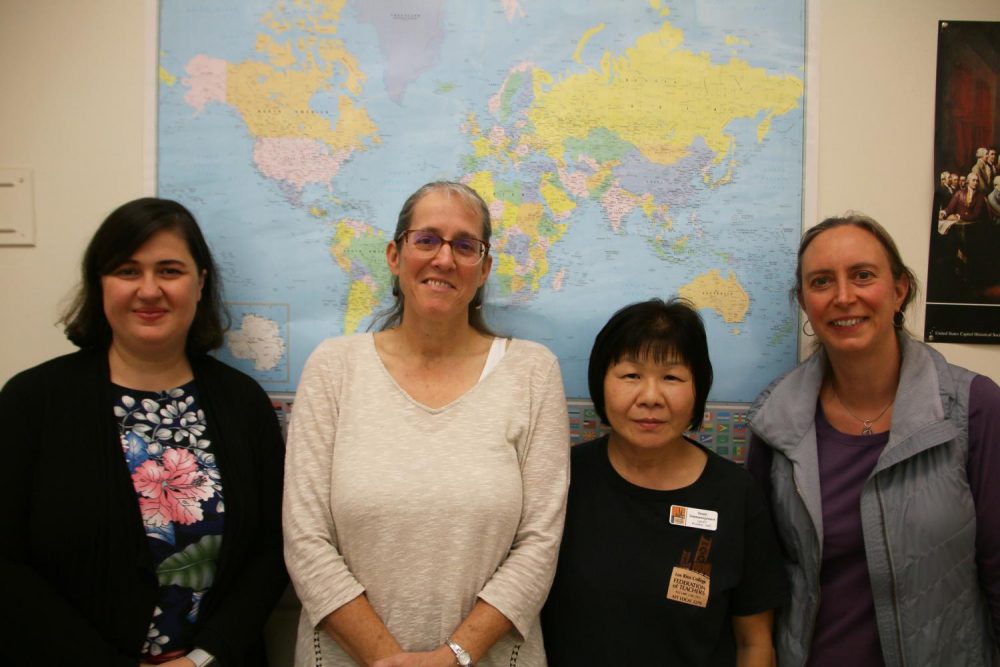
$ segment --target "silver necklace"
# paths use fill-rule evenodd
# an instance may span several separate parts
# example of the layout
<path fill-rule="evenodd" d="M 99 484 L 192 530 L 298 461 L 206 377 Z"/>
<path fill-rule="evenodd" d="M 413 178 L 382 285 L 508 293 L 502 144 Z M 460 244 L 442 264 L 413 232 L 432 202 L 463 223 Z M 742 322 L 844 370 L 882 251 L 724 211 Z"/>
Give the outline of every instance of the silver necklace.
<path fill-rule="evenodd" d="M 831 383 L 831 389 L 838 402 L 848 413 L 852 417 L 863 424 L 862 435 L 872 435 L 872 425 L 880 419 L 894 402 L 894 398 L 881 410 L 877 416 L 871 419 L 864 419 L 854 414 L 844 403 L 840 398 L 836 390 Z"/>

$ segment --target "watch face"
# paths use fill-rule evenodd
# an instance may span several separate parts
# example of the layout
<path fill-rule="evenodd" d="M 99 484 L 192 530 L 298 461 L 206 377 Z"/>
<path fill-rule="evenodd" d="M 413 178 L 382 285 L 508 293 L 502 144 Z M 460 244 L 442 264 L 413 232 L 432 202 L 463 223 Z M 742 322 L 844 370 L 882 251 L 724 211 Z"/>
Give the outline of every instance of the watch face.
<path fill-rule="evenodd" d="M 448 641 L 447 644 L 454 654 L 459 665 L 463 667 L 471 666 L 473 664 L 469 653 L 458 644 L 452 641 Z"/>

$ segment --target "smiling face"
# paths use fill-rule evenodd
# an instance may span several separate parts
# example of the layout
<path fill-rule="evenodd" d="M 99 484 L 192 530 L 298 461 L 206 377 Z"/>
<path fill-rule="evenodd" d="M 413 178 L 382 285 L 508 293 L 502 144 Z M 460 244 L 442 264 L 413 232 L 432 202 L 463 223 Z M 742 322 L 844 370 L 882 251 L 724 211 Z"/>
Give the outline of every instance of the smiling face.
<path fill-rule="evenodd" d="M 493 258 L 487 254 L 477 263 L 472 265 L 456 262 L 452 247 L 445 242 L 435 254 L 429 256 L 419 252 L 412 245 L 410 236 L 400 244 L 391 241 L 387 247 L 387 261 L 391 272 L 398 277 L 400 289 L 404 298 L 404 317 L 457 318 L 467 318 L 469 305 L 478 289 L 487 281 Z M 443 190 L 432 190 L 415 204 L 409 229 L 432 231 L 446 240 L 468 237 L 481 239 L 483 235 L 482 223 L 477 214 L 459 198 Z"/>
<path fill-rule="evenodd" d="M 128 260 L 101 278 L 104 313 L 112 331 L 112 343 L 140 356 L 178 352 L 184 349 L 188 332 L 194 319 L 204 282 L 204 272 L 199 271 L 184 238 L 176 232 L 168 229 L 156 233 L 134 252 Z"/>
<path fill-rule="evenodd" d="M 848 224 L 829 229 L 816 236 L 803 252 L 801 257 L 802 279 L 800 287 L 800 302 L 819 341 L 831 357 L 845 353 L 885 352 L 895 346 L 894 314 L 901 308 L 909 289 L 908 278 L 894 279 L 886 251 L 873 234 L 857 226 Z"/>
<path fill-rule="evenodd" d="M 695 386 L 690 368 L 680 361 L 659 361 L 647 355 L 640 358 L 625 357 L 612 364 L 607 370 L 604 381 L 604 407 L 612 432 L 611 438 L 619 446 L 645 450 L 661 448 L 682 441 L 683 434 L 691 425 L 696 397 Z"/>

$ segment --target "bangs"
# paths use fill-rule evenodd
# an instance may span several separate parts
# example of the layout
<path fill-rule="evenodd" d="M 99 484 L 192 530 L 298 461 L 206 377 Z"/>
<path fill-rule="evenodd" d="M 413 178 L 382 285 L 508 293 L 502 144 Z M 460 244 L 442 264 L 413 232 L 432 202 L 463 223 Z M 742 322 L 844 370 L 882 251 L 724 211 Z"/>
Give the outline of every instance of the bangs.
<path fill-rule="evenodd" d="M 656 364 L 665 366 L 677 364 L 686 366 L 690 366 L 688 359 L 681 352 L 677 341 L 671 336 L 666 335 L 651 340 L 627 341 L 626 345 L 612 361 L 612 365 L 623 361 L 650 361 Z"/>
<path fill-rule="evenodd" d="M 203 268 L 195 255 L 196 251 L 182 224 L 180 217 L 174 213 L 137 221 L 126 221 L 122 224 L 108 226 L 100 244 L 101 252 L 95 252 L 91 269 L 95 272 L 94 279 L 109 275 L 131 259 L 134 253 L 155 235 L 162 231 L 172 231 L 183 239 L 199 268 Z"/>
<path fill-rule="evenodd" d="M 682 364 L 691 371 L 695 392 L 695 407 L 690 427 L 693 431 L 700 428 L 705 406 L 713 381 L 713 372 L 708 350 L 706 333 L 700 316 L 689 302 L 679 299 L 672 299 L 666 302 L 659 298 L 625 306 L 614 314 L 596 336 L 588 365 L 588 389 L 596 412 L 603 423 L 607 424 L 603 392 L 606 375 L 611 366 L 624 360 L 642 361 L 649 360 L 662 365 Z"/>

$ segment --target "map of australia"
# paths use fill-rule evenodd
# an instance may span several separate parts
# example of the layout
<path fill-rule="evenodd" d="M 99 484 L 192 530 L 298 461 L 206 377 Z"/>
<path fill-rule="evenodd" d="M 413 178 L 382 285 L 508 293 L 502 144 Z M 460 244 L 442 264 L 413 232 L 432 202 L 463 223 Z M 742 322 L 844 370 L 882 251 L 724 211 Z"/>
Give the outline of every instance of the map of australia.
<path fill-rule="evenodd" d="M 242 318 L 221 356 L 257 376 L 268 390 L 293 391 L 306 356 L 325 337 L 363 331 L 390 299 L 385 253 L 402 200 L 422 183 L 439 179 L 460 180 L 474 187 L 489 204 L 493 220 L 493 272 L 487 289 L 487 316 L 500 332 L 541 341 L 559 355 L 569 396 L 586 396 L 586 361 L 594 333 L 614 310 L 639 298 L 682 296 L 696 305 L 706 321 L 717 379 L 714 400 L 746 400 L 795 361 L 794 313 L 784 296 L 800 225 L 804 27 L 803 1 L 748 8 L 734 2 L 467 3 L 438 1 L 221 1 L 178 0 L 160 6 L 159 191 L 192 207 L 222 262 L 228 299 L 238 304 Z M 280 325 L 268 313 L 277 303 L 288 316 Z"/>

